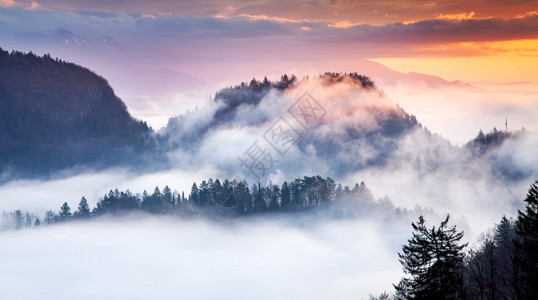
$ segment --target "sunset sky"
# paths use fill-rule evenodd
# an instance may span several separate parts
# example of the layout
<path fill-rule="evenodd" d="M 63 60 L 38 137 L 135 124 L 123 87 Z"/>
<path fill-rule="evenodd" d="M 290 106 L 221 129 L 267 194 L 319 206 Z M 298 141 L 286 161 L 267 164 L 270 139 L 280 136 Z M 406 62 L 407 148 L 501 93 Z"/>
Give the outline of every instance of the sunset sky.
<path fill-rule="evenodd" d="M 0 0 L 0 41 L 5 49 L 28 34 L 49 34 L 60 28 L 82 35 L 109 35 L 125 47 L 155 49 L 161 57 L 176 58 L 170 67 L 198 77 L 207 75 L 209 66 L 235 64 L 243 73 L 260 73 L 250 70 L 266 63 L 294 61 L 289 69 L 326 68 L 324 61 L 329 60 L 334 69 L 344 69 L 362 59 L 370 59 L 401 72 L 418 72 L 441 76 L 448 80 L 460 80 L 470 82 L 507 82 L 536 81 L 538 75 L 538 1 L 323 1 L 110 1 L 48 0 L 28 1 Z"/>

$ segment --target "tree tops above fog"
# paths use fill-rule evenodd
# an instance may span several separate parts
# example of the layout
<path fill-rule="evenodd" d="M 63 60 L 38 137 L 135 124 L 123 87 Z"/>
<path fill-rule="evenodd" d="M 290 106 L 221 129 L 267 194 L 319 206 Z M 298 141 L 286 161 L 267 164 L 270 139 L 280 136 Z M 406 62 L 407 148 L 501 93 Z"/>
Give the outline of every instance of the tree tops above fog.
<path fill-rule="evenodd" d="M 490 132 L 486 134 L 481 130 L 479 132 L 477 136 L 466 144 L 466 147 L 471 149 L 475 154 L 479 155 L 483 154 L 489 150 L 494 148 L 504 143 L 506 140 L 518 138 L 526 134 L 527 132 L 525 128 L 515 132 L 511 132 L 504 130 L 498 130 L 495 126 Z"/>
<path fill-rule="evenodd" d="M 215 94 L 214 101 L 223 101 L 231 106 L 237 105 L 242 103 L 249 104 L 257 104 L 269 90 L 274 89 L 279 91 L 283 91 L 287 89 L 295 86 L 301 82 L 294 74 L 290 76 L 283 74 L 278 81 L 269 81 L 266 76 L 260 81 L 254 78 L 248 83 L 242 82 L 238 85 L 232 86 L 222 89 Z M 354 72 L 350 73 L 326 72 L 316 77 L 324 84 L 329 85 L 341 82 L 345 82 L 359 86 L 360 86 L 366 89 L 376 89 L 374 82 L 368 77 Z M 301 80 L 309 80 L 309 76 L 305 76 Z M 237 95 L 246 95 L 251 96 L 242 98 Z"/>
<path fill-rule="evenodd" d="M 364 182 L 358 183 L 351 187 L 344 186 L 330 178 L 323 178 L 319 176 L 307 176 L 290 181 L 286 181 L 279 185 L 269 183 L 265 185 L 257 184 L 249 185 L 246 181 L 210 179 L 192 185 L 189 193 L 173 191 L 167 186 L 161 189 L 157 187 L 151 192 L 145 191 L 141 194 L 134 194 L 129 191 L 112 190 L 101 198 L 94 207 L 90 208 L 85 197 L 81 199 L 75 211 L 65 202 L 58 212 L 49 210 L 41 220 L 34 215 L 17 210 L 11 213 L 4 213 L 0 218 L 3 222 L 0 226 L 0 230 L 19 229 L 45 224 L 52 224 L 75 220 L 89 219 L 105 215 L 118 216 L 136 212 L 173 215 L 184 217 L 200 215 L 229 217 L 250 216 L 271 213 L 298 213 L 322 209 L 331 216 L 336 218 L 349 217 L 377 212 L 399 215 L 409 214 L 406 209 L 396 208 L 388 198 L 376 201 Z M 418 207 L 417 212 L 431 212 Z"/>

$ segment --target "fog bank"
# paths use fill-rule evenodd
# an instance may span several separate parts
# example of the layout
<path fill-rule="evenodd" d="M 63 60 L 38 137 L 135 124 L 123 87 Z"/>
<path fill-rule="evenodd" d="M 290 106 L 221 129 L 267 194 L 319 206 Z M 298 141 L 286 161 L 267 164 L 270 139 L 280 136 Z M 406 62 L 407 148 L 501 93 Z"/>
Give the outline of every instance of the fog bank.
<path fill-rule="evenodd" d="M 0 270 L 0 296 L 5 299 L 34 299 L 43 297 L 59 299 L 236 299 L 277 299 L 281 298 L 300 299 L 366 299 L 368 294 L 391 290 L 391 282 L 397 282 L 401 276 L 396 254 L 404 240 L 395 237 L 409 228 L 364 220 L 296 223 L 289 220 L 269 220 L 262 218 L 229 222 L 224 224 L 199 220 L 181 221 L 173 219 L 135 216 L 143 220 L 100 220 L 84 224 L 74 224 L 0 234 L 0 255 L 3 259 L 3 266 Z"/>

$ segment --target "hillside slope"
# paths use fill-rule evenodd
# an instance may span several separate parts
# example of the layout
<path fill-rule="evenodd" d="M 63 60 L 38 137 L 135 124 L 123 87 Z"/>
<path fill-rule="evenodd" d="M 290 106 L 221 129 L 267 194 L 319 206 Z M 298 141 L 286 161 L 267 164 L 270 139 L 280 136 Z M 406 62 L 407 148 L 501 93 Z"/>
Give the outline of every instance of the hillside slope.
<path fill-rule="evenodd" d="M 68 167 L 92 163 L 105 164 L 114 164 L 124 162 L 135 154 L 148 150 L 152 143 L 152 130 L 143 122 L 133 119 L 128 112 L 124 103 L 116 96 L 106 80 L 87 69 L 74 64 L 51 58 L 48 54 L 43 57 L 17 52 L 9 53 L 0 49 L 0 170 L 12 169 L 28 174 L 38 174 Z"/>

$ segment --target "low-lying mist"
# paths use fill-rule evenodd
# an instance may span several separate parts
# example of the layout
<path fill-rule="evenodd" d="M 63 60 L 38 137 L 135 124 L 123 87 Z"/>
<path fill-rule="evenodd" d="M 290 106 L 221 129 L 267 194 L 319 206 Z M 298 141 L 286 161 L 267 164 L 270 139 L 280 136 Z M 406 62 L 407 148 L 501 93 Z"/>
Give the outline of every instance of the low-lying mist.
<path fill-rule="evenodd" d="M 301 299 L 366 299 L 369 293 L 378 293 L 392 289 L 391 283 L 398 281 L 401 276 L 396 254 L 408 230 L 407 226 L 371 219 L 322 222 L 303 217 L 256 217 L 232 221 L 180 220 L 164 217 L 149 217 L 145 215 L 134 215 L 123 218 L 45 227 L 38 229 L 4 233 L 0 235 L 0 256 L 3 260 L 0 276 L 2 287 L 0 294 L 4 299 L 34 299 L 42 297 L 62 299 L 156 299 L 276 299 L 280 298 Z"/>

